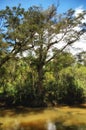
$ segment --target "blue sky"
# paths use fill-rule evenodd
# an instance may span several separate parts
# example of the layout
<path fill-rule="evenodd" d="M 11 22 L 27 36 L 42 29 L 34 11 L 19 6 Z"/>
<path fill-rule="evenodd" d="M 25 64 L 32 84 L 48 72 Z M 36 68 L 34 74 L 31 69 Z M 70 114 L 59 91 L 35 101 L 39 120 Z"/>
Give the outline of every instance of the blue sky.
<path fill-rule="evenodd" d="M 29 9 L 27 8 L 33 5 L 40 5 L 44 8 L 46 8 L 53 3 L 56 4 L 57 4 L 57 2 L 58 0 L 0 0 L 0 10 L 3 9 L 7 6 L 13 7 L 14 6 L 18 6 L 19 3 L 21 3 L 21 6 L 26 9 Z M 81 7 L 85 9 L 86 9 L 86 0 L 59 0 L 59 3 L 58 12 L 61 13 L 66 11 L 71 8 L 75 9 L 79 7 Z"/>

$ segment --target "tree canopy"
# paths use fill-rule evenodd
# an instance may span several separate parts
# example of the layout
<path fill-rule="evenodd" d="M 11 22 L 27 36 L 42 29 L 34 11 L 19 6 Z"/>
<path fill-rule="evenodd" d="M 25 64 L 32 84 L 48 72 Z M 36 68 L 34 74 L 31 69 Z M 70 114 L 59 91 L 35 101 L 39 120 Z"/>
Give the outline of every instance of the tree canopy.
<path fill-rule="evenodd" d="M 66 12 L 66 13 L 59 15 L 57 13 L 56 7 L 53 5 L 51 5 L 48 9 L 44 10 L 40 7 L 35 6 L 31 7 L 26 11 L 19 5 L 18 7 L 14 7 L 12 8 L 8 7 L 7 6 L 5 10 L 1 10 L 0 13 L 0 28 L 1 26 L 0 33 L 0 51 L 1 55 L 0 66 L 8 59 L 13 56 L 14 56 L 18 53 L 20 53 L 26 50 L 27 50 L 33 54 L 36 60 L 36 62 L 40 62 L 39 63 L 43 62 L 47 63 L 48 62 L 52 59 L 58 54 L 58 49 L 53 45 L 57 45 L 60 42 L 64 41 L 64 43 L 62 48 L 60 51 L 64 50 L 65 48 L 73 43 L 78 40 L 79 40 L 80 36 L 84 33 L 84 29 L 82 27 L 79 31 L 74 28 L 78 26 L 80 27 L 83 25 L 82 20 L 84 18 L 85 12 L 84 10 L 83 13 L 78 15 L 77 18 L 74 14 L 74 10 L 71 9 Z M 52 51 L 52 56 L 50 55 L 50 51 L 55 49 L 57 50 L 54 54 Z"/>

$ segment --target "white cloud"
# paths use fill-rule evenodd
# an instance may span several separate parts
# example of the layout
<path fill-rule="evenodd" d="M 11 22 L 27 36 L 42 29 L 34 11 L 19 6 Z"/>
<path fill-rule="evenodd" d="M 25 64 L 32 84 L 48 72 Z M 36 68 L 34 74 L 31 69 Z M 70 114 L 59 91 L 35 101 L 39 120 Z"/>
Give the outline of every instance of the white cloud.
<path fill-rule="evenodd" d="M 75 48 L 76 48 L 74 52 L 74 50 L 70 50 L 75 54 L 82 51 L 86 51 L 86 34 L 82 35 L 84 36 L 81 36 L 80 40 L 74 43 L 73 46 Z M 78 48 L 78 49 L 77 50 L 77 48 Z"/>
<path fill-rule="evenodd" d="M 83 6 L 80 6 L 75 9 L 75 14 L 73 14 L 77 17 L 79 14 L 83 13 L 84 9 Z M 83 21 L 82 19 L 82 23 L 86 22 L 86 16 L 85 14 Z"/>
<path fill-rule="evenodd" d="M 70 51 L 74 54 L 75 54 L 81 51 L 86 51 L 86 32 L 85 34 L 81 36 L 79 40 L 72 45 L 73 48 L 76 48 L 74 49 L 70 48 Z M 83 6 L 79 6 L 81 7 L 77 7 L 75 10 L 75 14 L 74 14 L 77 18 L 79 14 L 83 13 L 84 9 Z M 86 23 L 86 16 L 85 14 L 83 21 L 82 19 L 82 23 Z M 80 31 L 80 27 L 78 26 L 74 28 L 75 30 Z"/>
<path fill-rule="evenodd" d="M 75 9 L 75 14 L 76 18 L 80 13 L 83 13 L 83 9 L 84 11 L 83 6 L 81 6 Z"/>

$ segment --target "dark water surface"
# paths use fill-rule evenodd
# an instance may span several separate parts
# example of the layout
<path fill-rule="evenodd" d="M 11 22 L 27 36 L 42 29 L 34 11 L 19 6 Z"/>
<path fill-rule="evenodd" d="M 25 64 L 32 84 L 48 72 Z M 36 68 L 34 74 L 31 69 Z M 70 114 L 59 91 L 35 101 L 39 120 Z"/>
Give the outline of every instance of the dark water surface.
<path fill-rule="evenodd" d="M 35 122 L 36 123 L 29 124 L 31 123 L 25 124 L 21 124 L 21 125 L 17 123 L 13 125 L 15 126 L 11 128 L 10 127 L 5 129 L 1 127 L 0 126 L 0 130 L 86 130 L 86 125 L 77 126 L 71 125 L 73 126 L 65 126 L 60 123 L 56 122 L 52 122 L 48 121 L 47 123 L 46 121 L 45 125 L 43 121 L 43 125 L 41 121 L 41 125 L 39 122 L 39 124 Z"/>
<path fill-rule="evenodd" d="M 86 109 L 74 108 L 63 107 L 61 108 L 56 108 L 42 109 L 35 110 L 23 109 L 22 111 L 18 109 L 17 110 L 13 109 L 13 110 L 8 109 L 4 110 L 0 110 L 0 130 L 86 130 Z"/>
<path fill-rule="evenodd" d="M 47 123 L 43 124 L 42 123 L 40 127 L 40 123 L 38 126 L 32 125 L 34 126 L 28 126 L 25 128 L 26 127 L 22 127 L 16 130 L 86 130 L 86 125 L 82 126 L 65 126 L 59 123 L 49 122 Z"/>

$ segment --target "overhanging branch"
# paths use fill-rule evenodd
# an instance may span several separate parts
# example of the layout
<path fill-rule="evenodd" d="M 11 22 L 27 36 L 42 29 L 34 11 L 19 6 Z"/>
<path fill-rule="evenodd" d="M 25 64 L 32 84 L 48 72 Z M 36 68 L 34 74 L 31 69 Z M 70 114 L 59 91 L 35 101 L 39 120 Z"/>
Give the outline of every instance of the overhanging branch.
<path fill-rule="evenodd" d="M 53 59 L 54 59 L 54 56 L 55 58 L 58 54 L 59 53 L 63 52 L 64 49 L 68 46 L 77 41 L 77 39 L 73 39 L 75 40 L 70 41 L 60 50 L 58 51 L 60 52 L 56 52 L 51 58 L 46 61 L 46 63 L 47 63 Z"/>

